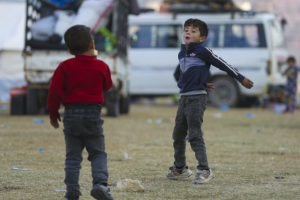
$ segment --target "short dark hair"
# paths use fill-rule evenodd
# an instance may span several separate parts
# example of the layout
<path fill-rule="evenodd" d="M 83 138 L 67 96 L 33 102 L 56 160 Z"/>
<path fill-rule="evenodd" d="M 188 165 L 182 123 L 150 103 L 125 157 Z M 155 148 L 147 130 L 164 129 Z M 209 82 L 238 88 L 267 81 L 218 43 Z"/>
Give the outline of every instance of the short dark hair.
<path fill-rule="evenodd" d="M 74 54 L 81 54 L 89 50 L 89 46 L 92 40 L 91 32 L 90 28 L 83 25 L 76 25 L 71 27 L 65 32 L 64 37 L 65 43 L 69 50 Z"/>
<path fill-rule="evenodd" d="M 296 60 L 295 57 L 291 56 L 290 55 L 287 59 L 287 62 L 294 62 L 295 64 Z"/>
<path fill-rule="evenodd" d="M 197 19 L 189 18 L 191 19 L 186 20 L 184 24 L 184 28 L 185 27 L 191 26 L 196 27 L 198 28 L 200 32 L 200 36 L 204 36 L 207 37 L 209 32 L 209 29 L 207 25 L 204 21 Z"/>

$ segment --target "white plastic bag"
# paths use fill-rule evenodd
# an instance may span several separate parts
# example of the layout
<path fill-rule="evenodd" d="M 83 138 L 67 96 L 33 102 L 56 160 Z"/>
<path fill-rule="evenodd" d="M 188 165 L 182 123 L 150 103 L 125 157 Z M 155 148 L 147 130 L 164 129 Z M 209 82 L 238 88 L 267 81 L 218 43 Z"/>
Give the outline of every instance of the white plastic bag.
<path fill-rule="evenodd" d="M 67 29 L 71 27 L 75 16 L 73 12 L 67 11 L 58 10 L 54 13 L 57 18 L 57 21 L 55 25 L 54 32 L 56 34 L 60 35 L 62 38 Z"/>
<path fill-rule="evenodd" d="M 33 24 L 30 28 L 32 34 L 32 38 L 36 40 L 46 41 L 54 32 L 54 28 L 56 23 L 56 17 L 54 16 L 50 16 L 42 18 Z"/>
<path fill-rule="evenodd" d="M 100 27 L 106 26 L 108 22 L 108 14 L 111 12 L 113 4 L 113 0 L 100 0 L 102 1 L 96 0 L 86 0 L 82 2 L 82 3 L 74 20 L 73 25 L 84 25 L 88 27 L 93 31 L 97 30 Z"/>
<path fill-rule="evenodd" d="M 117 182 L 117 187 L 122 190 L 128 192 L 144 192 L 145 190 L 145 189 L 142 185 L 140 181 L 136 180 L 127 179 L 123 180 Z"/>

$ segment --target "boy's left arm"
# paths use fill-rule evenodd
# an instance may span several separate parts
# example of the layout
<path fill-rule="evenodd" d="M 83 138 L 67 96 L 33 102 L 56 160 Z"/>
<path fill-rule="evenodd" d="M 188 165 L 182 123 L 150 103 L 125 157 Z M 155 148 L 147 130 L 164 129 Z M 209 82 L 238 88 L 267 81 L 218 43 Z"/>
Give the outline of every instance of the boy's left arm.
<path fill-rule="evenodd" d="M 103 89 L 104 91 L 108 91 L 112 86 L 112 84 L 111 73 L 109 68 L 106 64 L 105 78 L 103 82 Z"/>
<path fill-rule="evenodd" d="M 236 79 L 245 87 L 249 89 L 253 87 L 253 82 L 249 79 L 240 74 L 237 69 L 234 68 L 226 62 L 221 58 L 214 54 L 209 48 L 205 48 L 205 50 L 203 58 L 205 62 L 209 63 L 223 71 L 224 71 L 230 76 Z"/>

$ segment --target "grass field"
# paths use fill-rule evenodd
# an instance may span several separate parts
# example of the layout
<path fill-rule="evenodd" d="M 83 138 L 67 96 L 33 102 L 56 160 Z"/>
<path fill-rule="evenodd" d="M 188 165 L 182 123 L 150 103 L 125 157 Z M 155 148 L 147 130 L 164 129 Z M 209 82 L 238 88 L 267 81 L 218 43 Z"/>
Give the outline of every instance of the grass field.
<path fill-rule="evenodd" d="M 116 118 L 105 118 L 104 130 L 106 137 L 106 148 L 108 155 L 108 165 L 110 174 L 109 183 L 114 183 L 125 178 L 140 180 L 146 189 L 145 193 L 124 192 L 115 187 L 110 187 L 115 200 L 162 200 L 207 199 L 211 200 L 236 199 L 249 199 L 264 200 L 268 199 L 291 200 L 299 199 L 300 179 L 300 113 L 275 115 L 271 110 L 251 109 L 231 109 L 225 112 L 209 107 L 205 113 L 203 129 L 204 131 L 209 163 L 215 175 L 215 179 L 211 183 L 204 185 L 195 185 L 191 183 L 194 176 L 187 180 L 175 181 L 167 180 L 165 176 L 169 167 L 173 162 L 172 132 L 177 108 L 173 106 L 157 105 L 152 106 L 134 105 L 130 115 Z M 47 116 L 10 116 L 6 114 L 0 114 L 0 200 L 7 200 L 52 200 L 64 199 L 64 192 L 54 190 L 64 190 L 64 166 L 65 150 L 62 126 L 57 130 L 53 129 L 49 124 Z M 82 165 L 80 182 L 83 195 L 81 199 L 90 200 L 91 178 L 90 165 L 85 151 Z M 189 144 L 187 150 L 187 163 L 194 172 L 197 163 Z M 45 119 L 45 124 L 33 124 L 33 118 Z M 27 171 L 12 170 L 12 167 L 25 168 L 31 168 Z M 125 151 L 133 159 L 125 159 L 124 155 Z M 246 117 L 247 113 L 252 113 L 256 116 L 252 118 Z M 149 123 L 158 118 L 158 123 Z M 220 117 L 221 112 L 222 118 L 216 118 L 215 113 Z"/>

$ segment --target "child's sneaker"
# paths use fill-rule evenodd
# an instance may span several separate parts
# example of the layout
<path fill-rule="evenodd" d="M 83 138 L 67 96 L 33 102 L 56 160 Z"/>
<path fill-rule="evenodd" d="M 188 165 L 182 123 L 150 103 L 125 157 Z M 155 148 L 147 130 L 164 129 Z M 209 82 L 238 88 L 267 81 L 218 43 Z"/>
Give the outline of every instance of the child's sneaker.
<path fill-rule="evenodd" d="M 193 173 L 188 167 L 189 166 L 186 166 L 182 169 L 178 169 L 174 166 L 172 166 L 169 168 L 170 172 L 166 175 L 167 178 L 172 180 L 183 179 L 190 177 Z"/>
<path fill-rule="evenodd" d="M 103 185 L 96 184 L 91 191 L 91 196 L 98 200 L 113 200 L 115 199 L 111 196 L 110 192 L 110 189 L 107 187 Z"/>
<path fill-rule="evenodd" d="M 202 184 L 206 183 L 210 181 L 214 178 L 214 175 L 211 169 L 207 170 L 200 170 L 198 169 L 194 172 L 196 173 L 195 178 L 193 181 L 193 184 Z"/>

